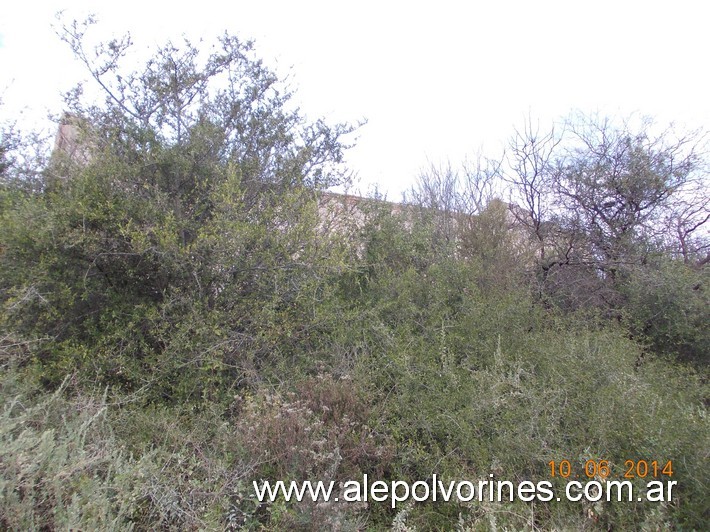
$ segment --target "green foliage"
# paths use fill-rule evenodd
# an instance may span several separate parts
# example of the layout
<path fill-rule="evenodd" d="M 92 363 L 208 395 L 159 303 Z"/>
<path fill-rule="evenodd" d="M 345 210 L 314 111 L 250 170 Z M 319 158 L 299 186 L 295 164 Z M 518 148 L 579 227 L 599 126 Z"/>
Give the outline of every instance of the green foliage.
<path fill-rule="evenodd" d="M 251 46 L 226 35 L 206 59 L 188 42 L 182 48 L 167 44 L 140 72 L 124 73 L 118 67 L 129 41 L 99 48 L 95 65 L 84 50 L 84 34 L 91 25 L 74 24 L 64 28 L 63 37 L 106 90 L 107 103 L 101 107 L 83 103 L 80 92 L 71 93 L 68 101 L 73 113 L 66 121 L 83 144 L 53 158 L 45 195 L 8 196 L 2 215 L 3 326 L 21 335 L 51 339 L 35 359 L 45 382 L 57 384 L 67 372 L 76 370 L 87 380 L 133 390 L 148 386 L 156 399 L 193 399 L 204 395 L 215 401 L 233 385 L 242 386 L 260 380 L 265 360 L 293 365 L 309 347 L 309 319 L 329 277 L 342 269 L 340 245 L 317 233 L 316 190 L 341 181 L 342 136 L 349 127 L 307 122 L 288 105 L 289 93 L 281 88 L 276 77 L 250 54 Z"/>
<path fill-rule="evenodd" d="M 708 277 L 708 268 L 694 268 L 678 260 L 661 259 L 643 268 L 638 268 L 632 271 L 625 285 L 625 291 L 628 301 L 626 308 L 633 330 L 639 337 L 648 341 L 653 352 L 659 355 L 693 363 L 706 368 L 709 362 L 707 349 L 710 344 L 710 332 L 707 325 L 710 320 L 710 302 L 707 291 Z"/>
<path fill-rule="evenodd" d="M 64 387 L 51 395 L 37 399 L 22 393 L 17 394 L 16 374 L 5 374 L 2 390 L 5 407 L 0 423 L 1 452 L 0 487 L 1 496 L 0 523 L 7 530 L 86 529 L 120 530 L 133 528 L 133 518 L 141 513 L 143 477 L 149 470 L 150 455 L 138 461 L 126 456 L 105 424 L 106 404 L 91 398 L 79 398 L 68 402 L 61 397 Z"/>
<path fill-rule="evenodd" d="M 72 113 L 65 118 L 83 144 L 55 154 L 40 188 L 3 178 L 0 194 L 0 391 L 6 405 L 0 424 L 0 526 L 10 529 L 383 529 L 618 529 L 703 528 L 707 512 L 707 302 L 703 261 L 678 262 L 641 233 L 646 211 L 691 168 L 672 169 L 668 158 L 655 158 L 644 137 L 614 137 L 602 159 L 581 159 L 567 169 L 566 184 L 586 201 L 585 222 L 541 220 L 490 198 L 495 165 L 482 176 L 468 175 L 472 196 L 456 198 L 475 210 L 458 212 L 447 199 L 452 177 L 444 175 L 419 206 L 353 199 L 359 212 L 325 230 L 323 188 L 344 179 L 342 137 L 351 128 L 306 122 L 289 104 L 289 93 L 251 53 L 251 45 L 225 35 L 206 57 L 192 44 L 162 47 L 143 69 L 127 74 L 118 67 L 130 41 L 115 41 L 99 48 L 95 63 L 83 45 L 88 24 L 65 27 L 63 37 L 107 93 L 105 104 L 85 103 L 77 90 L 67 98 Z M 610 461 L 617 479 L 626 460 L 673 460 L 679 491 L 670 503 L 412 503 L 393 510 L 384 504 L 258 503 L 250 494 L 252 480 L 359 480 L 364 473 L 379 480 L 428 480 L 433 473 L 446 480 L 550 480 L 549 461 L 569 460 L 578 471 L 589 459 Z M 567 243 L 567 256 L 549 256 L 538 248 L 555 234 L 555 254 Z M 523 183 L 540 207 L 537 175 Z M 522 150 L 521 171 L 543 160 Z M 610 160 L 617 156 L 625 172 L 609 175 Z M 2 143 L 0 164 L 15 161 Z M 607 222 L 594 216 L 611 209 Z"/>
<path fill-rule="evenodd" d="M 12 167 L 13 162 L 11 156 L 13 145 L 12 131 L 3 128 L 0 139 L 0 182 L 4 182 L 8 175 Z"/>

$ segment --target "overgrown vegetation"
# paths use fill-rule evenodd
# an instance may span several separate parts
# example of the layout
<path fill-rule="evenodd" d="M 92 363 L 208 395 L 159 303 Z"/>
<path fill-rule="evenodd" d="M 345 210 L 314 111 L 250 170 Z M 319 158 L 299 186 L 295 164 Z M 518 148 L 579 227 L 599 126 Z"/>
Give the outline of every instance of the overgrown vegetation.
<path fill-rule="evenodd" d="M 350 126 L 307 122 L 291 105 L 287 89 L 253 54 L 251 45 L 225 35 L 208 55 L 189 43 L 165 46 L 138 72 L 121 70 L 129 39 L 86 49 L 87 25 L 73 23 L 59 32 L 103 89 L 106 101 L 87 103 L 79 89 L 68 95 L 65 119 L 79 142 L 31 165 L 26 153 L 37 141 L 6 128 L 0 147 L 0 352 L 4 409 L 0 424 L 0 525 L 7 529 L 261 529 L 265 530 L 460 529 L 701 529 L 708 520 L 708 421 L 707 173 L 699 135 L 653 134 L 653 127 L 574 116 L 562 132 L 539 133 L 529 124 L 514 137 L 506 156 L 458 171 L 434 168 L 423 174 L 405 206 L 324 195 L 327 187 L 348 182 L 342 156 Z M 618 480 L 626 460 L 673 461 L 674 499 L 666 503 L 414 502 L 395 509 L 376 503 L 258 503 L 251 492 L 253 480 L 355 480 L 367 473 L 372 479 L 415 481 L 437 476 L 452 480 L 551 480 L 561 491 L 564 479 L 550 477 L 549 461 L 569 460 L 577 472 L 590 460 L 608 460 Z M 495 198 L 505 189 L 518 207 Z"/>

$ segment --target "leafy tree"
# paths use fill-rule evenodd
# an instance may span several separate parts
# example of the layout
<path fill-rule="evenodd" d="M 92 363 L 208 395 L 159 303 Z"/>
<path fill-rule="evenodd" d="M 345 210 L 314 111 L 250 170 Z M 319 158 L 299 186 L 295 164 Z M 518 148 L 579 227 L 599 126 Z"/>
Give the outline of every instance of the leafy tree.
<path fill-rule="evenodd" d="M 614 278 L 620 265 L 631 262 L 636 263 L 645 259 L 648 246 L 663 228 L 659 226 L 661 212 L 669 206 L 672 195 L 683 193 L 683 188 L 693 180 L 699 168 L 700 156 L 697 152 L 697 139 L 692 137 L 675 139 L 670 131 L 655 137 L 650 130 L 650 124 L 642 124 L 641 129 L 635 132 L 627 125 L 615 127 L 607 120 L 582 120 L 569 126 L 573 144 L 560 162 L 555 181 L 556 193 L 569 211 L 576 213 L 576 220 L 581 226 L 595 261 L 600 270 Z"/>
<path fill-rule="evenodd" d="M 4 325 L 19 333 L 49 339 L 40 358 L 44 376 L 55 380 L 74 368 L 81 368 L 90 378 L 132 389 L 148 384 L 165 397 L 198 397 L 223 379 L 245 382 L 255 378 L 263 361 L 297 360 L 296 337 L 302 350 L 309 344 L 303 337 L 318 288 L 340 267 L 338 245 L 317 232 L 315 192 L 348 178 L 341 164 L 344 145 L 341 137 L 353 129 L 345 125 L 329 126 L 320 120 L 310 124 L 290 105 L 290 94 L 268 68 L 252 56 L 251 45 L 226 34 L 204 59 L 193 44 L 165 45 L 138 71 L 126 73 L 119 67 L 131 44 L 129 37 L 99 45 L 92 53 L 85 48 L 86 33 L 94 21 L 64 25 L 59 32 L 101 87 L 105 98 L 101 103 L 87 103 L 78 88 L 66 97 L 71 114 L 66 119 L 80 148 L 56 157 L 48 170 L 46 194 L 30 196 L 4 213 L 2 247 Z"/>
<path fill-rule="evenodd" d="M 11 145 L 10 140 L 7 135 L 4 131 L 2 138 L 0 141 L 0 179 L 4 180 L 6 179 L 12 164 L 10 156 L 12 146 Z"/>
<path fill-rule="evenodd" d="M 291 93 L 263 63 L 253 57 L 252 44 L 225 33 L 205 57 L 196 46 L 187 40 L 180 46 L 169 43 L 157 51 L 141 70 L 127 73 L 120 69 L 121 62 L 132 45 L 130 36 L 100 44 L 91 52 L 86 49 L 86 34 L 94 20 L 63 25 L 59 33 L 103 90 L 106 99 L 101 106 L 83 104 L 81 87 L 68 95 L 68 105 L 71 112 L 87 121 L 91 142 L 98 152 L 109 150 L 123 161 L 142 169 L 132 186 L 153 186 L 171 197 L 176 218 L 185 225 L 183 240 L 188 241 L 192 223 L 209 217 L 210 206 L 205 198 L 226 167 L 232 167 L 248 187 L 247 196 L 252 204 L 261 190 L 268 186 L 273 191 L 300 186 L 323 188 L 342 183 L 347 177 L 340 165 L 344 147 L 340 138 L 353 130 L 347 125 L 328 126 L 322 121 L 307 123 L 290 103 Z"/>
<path fill-rule="evenodd" d="M 47 166 L 48 156 L 46 135 L 38 132 L 27 133 L 21 130 L 16 123 L 3 121 L 0 125 L 0 189 L 6 193 L 13 192 L 25 194 L 41 191 L 44 185 L 44 172 Z"/>

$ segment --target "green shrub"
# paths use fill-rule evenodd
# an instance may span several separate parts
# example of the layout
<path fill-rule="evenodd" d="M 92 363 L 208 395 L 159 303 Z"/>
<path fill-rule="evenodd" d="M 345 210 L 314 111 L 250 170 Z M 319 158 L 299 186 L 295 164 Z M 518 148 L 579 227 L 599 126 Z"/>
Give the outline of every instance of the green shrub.
<path fill-rule="evenodd" d="M 14 394 L 16 375 L 5 374 L 2 388 L 5 405 L 0 424 L 1 518 L 2 527 L 10 530 L 83 529 L 122 530 L 132 529 L 144 510 L 145 477 L 151 472 L 149 457 L 137 461 L 124 453 L 106 425 L 106 405 L 104 401 L 84 396 L 68 401 L 63 398 L 64 386 L 51 395 Z"/>

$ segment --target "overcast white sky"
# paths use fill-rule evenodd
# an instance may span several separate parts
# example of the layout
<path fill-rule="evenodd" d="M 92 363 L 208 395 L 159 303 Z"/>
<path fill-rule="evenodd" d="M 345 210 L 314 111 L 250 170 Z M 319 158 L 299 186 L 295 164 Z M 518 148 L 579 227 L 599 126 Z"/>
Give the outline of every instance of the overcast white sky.
<path fill-rule="evenodd" d="M 374 183 L 396 200 L 428 160 L 458 162 L 481 146 L 494 153 L 528 113 L 546 123 L 575 109 L 613 114 L 638 112 L 691 127 L 710 127 L 710 74 L 707 67 L 710 48 L 710 1 L 543 1 L 437 1 L 235 0 L 176 2 L 124 0 L 120 2 L 15 0 L 0 7 L 0 96 L 5 101 L 0 118 L 17 117 L 22 109 L 21 122 L 62 110 L 60 94 L 86 76 L 53 32 L 54 14 L 61 9 L 75 19 L 94 12 L 106 37 L 130 31 L 137 46 L 145 47 L 184 36 L 210 39 L 226 30 L 243 38 L 254 38 L 258 54 L 283 75 L 289 74 L 300 107 L 311 118 L 323 116 L 332 121 L 368 120 L 347 160 L 358 174 L 363 192 Z"/>

